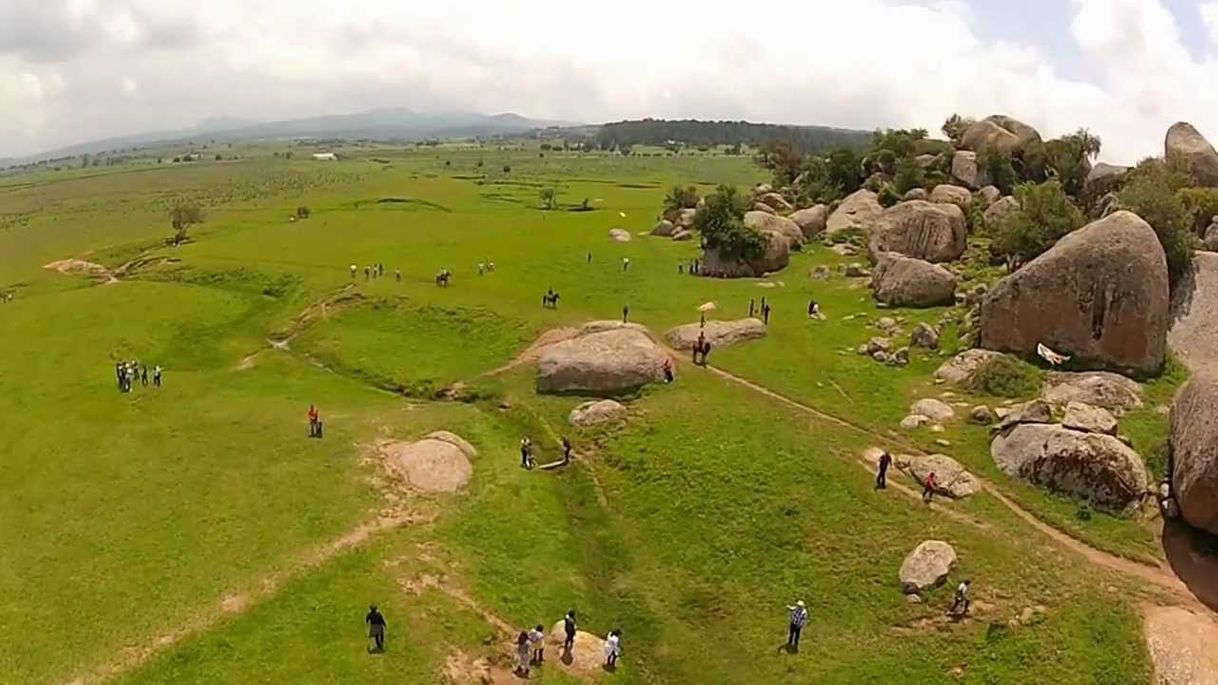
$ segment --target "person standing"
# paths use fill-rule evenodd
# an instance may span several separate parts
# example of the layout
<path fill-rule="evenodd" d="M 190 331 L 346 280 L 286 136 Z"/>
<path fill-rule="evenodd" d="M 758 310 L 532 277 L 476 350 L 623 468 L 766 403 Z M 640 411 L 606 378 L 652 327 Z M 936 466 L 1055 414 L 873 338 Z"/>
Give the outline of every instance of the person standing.
<path fill-rule="evenodd" d="M 401 282 L 402 278 L 401 270 L 399 269 L 395 269 L 395 278 L 396 282 Z"/>
<path fill-rule="evenodd" d="M 115 367 L 116 379 L 117 385 L 120 391 L 124 391 L 124 382 L 123 380 L 124 376 L 123 369 L 121 363 L 116 362 Z"/>
<path fill-rule="evenodd" d="M 922 496 L 924 503 L 930 504 L 932 500 L 937 483 L 936 474 L 933 472 L 929 472 L 925 478 Z"/>
<path fill-rule="evenodd" d="M 374 651 L 378 653 L 384 652 L 385 631 L 387 623 L 384 617 L 379 611 L 377 605 L 370 605 L 365 621 L 369 629 L 369 637 L 373 640 L 374 646 L 369 649 L 370 654 Z"/>
<path fill-rule="evenodd" d="M 805 604 L 803 600 L 798 600 L 794 606 L 787 606 L 790 612 L 789 623 L 789 630 L 787 646 L 791 651 L 797 651 L 802 630 L 808 619 L 808 612 Z"/>
<path fill-rule="evenodd" d="M 762 309 L 763 323 L 767 326 L 771 310 L 771 306 L 763 301 Z"/>
<path fill-rule="evenodd" d="M 627 323 L 629 314 L 629 305 L 627 304 L 623 306 L 622 312 L 623 318 L 623 323 Z"/>
<path fill-rule="evenodd" d="M 706 322 L 706 316 L 704 311 L 700 313 L 700 328 L 705 328 Z"/>
<path fill-rule="evenodd" d="M 532 454 L 531 456 L 532 446 L 530 438 L 526 436 L 522 438 L 520 443 L 521 463 L 521 467 L 527 469 L 531 469 Z"/>
<path fill-rule="evenodd" d="M 570 609 L 563 618 L 564 626 L 564 640 L 563 647 L 565 655 L 570 656 L 572 653 L 577 632 L 576 613 L 574 609 Z"/>
<path fill-rule="evenodd" d="M 350 275 L 353 281 L 356 277 L 357 271 L 358 269 L 356 264 L 351 264 L 349 268 L 350 270 Z"/>
<path fill-rule="evenodd" d="M 517 661 L 516 672 L 527 678 L 531 669 L 530 660 L 531 652 L 528 632 L 522 630 L 518 635 L 516 642 L 516 659 Z"/>
<path fill-rule="evenodd" d="M 153 383 L 155 387 L 161 387 L 162 383 L 162 367 L 155 365 L 153 372 Z"/>
<path fill-rule="evenodd" d="M 586 256 L 586 262 L 591 265 L 593 258 L 593 254 L 589 251 Z"/>
<path fill-rule="evenodd" d="M 630 261 L 629 257 L 622 257 L 623 272 L 629 271 Z"/>
<path fill-rule="evenodd" d="M 878 462 L 878 469 L 875 485 L 876 489 L 886 489 L 886 475 L 892 460 L 892 458 L 888 451 L 884 450 L 880 456 Z"/>
<path fill-rule="evenodd" d="M 964 579 L 958 586 L 955 592 L 953 603 L 948 613 L 954 616 L 961 617 L 967 614 L 970 604 L 969 593 L 971 586 L 971 579 Z"/>
<path fill-rule="evenodd" d="M 750 297 L 748 314 L 748 318 L 754 318 L 755 314 L 755 299 Z"/>
<path fill-rule="evenodd" d="M 562 439 L 563 459 L 562 465 L 567 466 L 570 462 L 572 445 L 568 437 L 564 436 Z"/>
<path fill-rule="evenodd" d="M 605 666 L 611 670 L 615 668 L 621 653 L 621 633 L 620 629 L 614 629 L 609 634 L 605 641 L 604 650 L 606 659 Z"/>
<path fill-rule="evenodd" d="M 820 309 L 818 304 L 815 299 L 810 299 L 808 307 L 808 318 L 818 318 L 820 313 Z"/>
<path fill-rule="evenodd" d="M 146 365 L 141 365 L 141 382 L 142 386 L 146 387 L 149 385 L 149 381 L 148 370 Z"/>
<path fill-rule="evenodd" d="M 662 368 L 665 378 L 666 384 L 671 384 L 675 379 L 673 367 L 673 363 L 671 358 L 666 358 L 663 364 Z"/>
<path fill-rule="evenodd" d="M 311 404 L 307 413 L 309 424 L 309 437 L 313 438 L 318 437 L 319 412 L 315 406 Z"/>
<path fill-rule="evenodd" d="M 544 627 L 538 623 L 528 634 L 529 641 L 532 649 L 531 663 L 540 664 L 544 662 L 544 640 L 545 634 Z"/>

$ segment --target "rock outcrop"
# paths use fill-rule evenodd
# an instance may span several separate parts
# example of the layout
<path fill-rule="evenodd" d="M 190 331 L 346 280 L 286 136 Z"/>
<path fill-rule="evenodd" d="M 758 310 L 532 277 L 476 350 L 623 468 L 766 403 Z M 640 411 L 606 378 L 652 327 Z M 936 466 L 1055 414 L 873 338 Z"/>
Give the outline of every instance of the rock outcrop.
<path fill-rule="evenodd" d="M 903 592 L 907 594 L 916 594 L 940 585 L 944 582 L 957 561 L 957 554 L 950 544 L 936 540 L 928 540 L 921 543 L 905 557 L 900 568 L 899 577 Z"/>
<path fill-rule="evenodd" d="M 1039 133 L 1033 128 L 1013 118 L 1002 115 L 993 115 L 974 123 L 966 130 L 961 139 L 960 147 L 979 153 L 991 147 L 1013 155 L 1020 155 L 1029 145 L 1042 141 Z"/>
<path fill-rule="evenodd" d="M 1004 219 L 1020 209 L 1019 203 L 1013 196 L 1004 196 L 999 199 L 989 206 L 983 214 L 983 219 L 987 227 L 992 227 L 996 226 Z"/>
<path fill-rule="evenodd" d="M 1063 407 L 1072 402 L 1078 402 L 1106 409 L 1120 416 L 1123 412 L 1142 407 L 1141 386 L 1136 382 L 1117 373 L 1101 372 L 1066 372 L 1049 374 L 1042 391 L 1042 398 L 1051 405 Z"/>
<path fill-rule="evenodd" d="M 563 393 L 576 392 L 597 395 L 613 395 L 632 392 L 649 383 L 663 382 L 664 378 L 663 366 L 670 357 L 639 327 L 612 322 L 596 322 L 590 327 L 585 327 L 576 337 L 543 347 L 539 354 L 537 386 L 540 393 Z"/>
<path fill-rule="evenodd" d="M 1109 193 L 1118 190 L 1123 183 L 1131 167 L 1114 165 L 1101 162 L 1091 168 L 1085 179 L 1083 189 L 1083 196 L 1090 198 L 1097 199 Z"/>
<path fill-rule="evenodd" d="M 381 445 L 380 450 L 389 469 L 401 477 L 413 488 L 428 492 L 453 493 L 467 485 L 472 473 L 471 459 L 477 454 L 475 448 L 459 436 L 446 431 L 436 431 L 415 442 L 387 442 Z"/>
<path fill-rule="evenodd" d="M 967 211 L 972 201 L 972 196 L 969 190 L 960 186 L 945 184 L 937 185 L 931 192 L 930 197 L 930 202 L 934 203 L 953 204 L 957 206 L 963 211 Z"/>
<path fill-rule="evenodd" d="M 805 240 L 804 234 L 798 225 L 789 218 L 757 211 L 751 211 L 744 214 L 744 225 L 758 231 L 763 234 L 777 237 L 786 241 L 789 250 L 800 250 Z"/>
<path fill-rule="evenodd" d="M 1118 423 L 1115 417 L 1106 409 L 1079 402 L 1069 402 L 1066 408 L 1062 422 L 1064 428 L 1085 432 L 1099 433 L 1116 436 Z"/>
<path fill-rule="evenodd" d="M 1194 375 L 1179 391 L 1171 409 L 1171 449 L 1173 464 L 1172 489 L 1183 517 L 1193 527 L 1218 534 L 1218 376 L 1211 371 L 1203 371 Z"/>
<path fill-rule="evenodd" d="M 795 208 L 780 194 L 772 191 L 758 195 L 757 201 L 770 207 L 779 214 L 785 215 L 792 212 Z"/>
<path fill-rule="evenodd" d="M 950 261 L 960 258 L 966 248 L 967 226 L 963 211 L 957 205 L 917 201 L 899 203 L 883 211 L 874 224 L 870 235 L 869 247 L 873 255 L 885 252 L 892 252 L 934 263 Z"/>
<path fill-rule="evenodd" d="M 986 185 L 977 192 L 977 196 L 980 200 L 984 209 L 988 209 L 1002 197 L 1002 193 L 1000 189 L 992 185 Z"/>
<path fill-rule="evenodd" d="M 880 253 L 872 281 L 872 290 L 876 300 L 892 306 L 907 307 L 929 307 L 953 304 L 957 282 L 956 277 L 942 266 L 894 253 Z"/>
<path fill-rule="evenodd" d="M 616 401 L 607 399 L 603 400 L 586 402 L 579 405 L 570 412 L 568 419 L 571 424 L 578 427 L 588 427 L 614 421 L 626 415 L 626 407 Z"/>
<path fill-rule="evenodd" d="M 1002 430 L 1018 425 L 1027 424 L 1049 424 L 1052 420 L 1052 411 L 1050 406 L 1042 400 L 1031 400 L 1005 409 L 1001 414 L 997 429 Z"/>
<path fill-rule="evenodd" d="M 1060 493 L 1086 500 L 1098 509 L 1118 514 L 1127 513 L 1138 506 L 1148 490 L 1147 472 L 1139 455 L 1119 440 L 1109 435 L 1081 432 L 1050 424 L 1020 424 L 1000 433 L 991 444 L 991 454 L 996 464 L 1003 472 Z"/>
<path fill-rule="evenodd" d="M 987 174 L 979 168 L 975 152 L 960 149 L 953 154 L 951 168 L 952 177 L 974 191 L 990 184 L 990 180 Z"/>
<path fill-rule="evenodd" d="M 844 231 L 854 229 L 867 230 L 873 220 L 879 216 L 884 208 L 879 204 L 877 194 L 866 189 L 862 189 L 845 198 L 829 216 L 826 225 L 826 232 L 831 235 Z"/>
<path fill-rule="evenodd" d="M 978 370 L 988 362 L 997 358 L 1004 357 L 1003 353 L 982 349 L 969 349 L 960 353 L 940 366 L 934 373 L 935 379 L 952 384 L 966 384 Z"/>
<path fill-rule="evenodd" d="M 675 223 L 666 219 L 662 219 L 652 230 L 650 235 L 664 237 L 671 237 L 676 230 Z"/>
<path fill-rule="evenodd" d="M 1218 641 L 1218 624 L 1210 617 L 1180 606 L 1155 606 L 1147 609 L 1144 624 L 1144 637 L 1153 667 L 1155 685 L 1215 685 L 1218 681 L 1218 652 L 1213 647 Z"/>
<path fill-rule="evenodd" d="M 1013 274 L 999 281 L 986 295 L 981 305 L 980 338 L 981 347 L 1032 355 L 1041 343 L 1089 367 L 1152 374 L 1163 365 L 1169 314 L 1167 264 L 1161 245 L 1151 227 L 1134 213 L 1119 211 L 1063 237 L 1057 244 Z"/>
<path fill-rule="evenodd" d="M 1218 187 L 1218 153 L 1206 138 L 1191 124 L 1179 121 L 1168 129 L 1165 141 L 1165 155 L 1170 158 L 1176 157 L 1182 160 L 1187 166 L 1193 186 Z"/>
<path fill-rule="evenodd" d="M 951 406 L 940 400 L 932 398 L 925 398 L 916 401 L 910 406 L 909 415 L 923 416 L 937 423 L 946 423 L 955 419 L 955 412 Z"/>
<path fill-rule="evenodd" d="M 897 461 L 919 485 L 925 486 L 926 480 L 929 474 L 934 473 L 936 485 L 933 490 L 937 494 L 959 499 L 973 495 L 981 490 L 981 482 L 957 461 L 945 455 L 939 454 L 916 455 L 900 457 Z"/>
<path fill-rule="evenodd" d="M 715 350 L 725 346 L 762 338 L 766 335 L 767 328 L 761 320 L 754 318 L 746 318 L 732 321 L 708 321 L 704 327 L 697 323 L 689 324 L 676 327 L 667 332 L 665 337 L 670 346 L 678 350 L 690 350 L 702 334 Z"/>
<path fill-rule="evenodd" d="M 703 263 L 700 268 L 701 275 L 712 277 L 734 278 L 745 277 L 757 277 L 783 269 L 789 264 L 790 240 L 786 237 L 771 233 L 762 233 L 766 238 L 766 248 L 764 253 L 756 259 L 746 260 L 738 258 L 727 258 L 721 255 L 717 249 L 709 247 L 704 249 Z"/>
<path fill-rule="evenodd" d="M 806 239 L 811 239 L 825 232 L 829 214 L 828 205 L 819 204 L 812 207 L 797 210 L 790 215 L 789 219 L 795 222 L 799 227 Z"/>

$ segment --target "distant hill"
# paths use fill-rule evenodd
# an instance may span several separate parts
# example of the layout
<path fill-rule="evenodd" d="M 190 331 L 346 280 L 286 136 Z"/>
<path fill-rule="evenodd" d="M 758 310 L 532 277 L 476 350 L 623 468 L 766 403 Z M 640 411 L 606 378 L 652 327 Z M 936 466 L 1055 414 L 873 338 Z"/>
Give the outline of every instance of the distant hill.
<path fill-rule="evenodd" d="M 203 141 L 232 142 L 248 140 L 298 138 L 403 140 L 504 135 L 517 134 L 553 126 L 574 126 L 573 122 L 556 122 L 530 119 L 513 113 L 490 115 L 462 112 L 434 114 L 425 114 L 402 108 L 371 110 L 359 113 L 318 116 L 270 122 L 256 122 L 226 117 L 208 119 L 191 128 L 115 137 L 73 145 L 24 158 L 0 160 L 0 167 L 141 147 Z"/>
<path fill-rule="evenodd" d="M 729 145 L 739 143 L 756 146 L 775 139 L 790 139 L 802 152 L 818 152 L 839 146 L 860 147 L 868 142 L 871 132 L 867 131 L 815 126 L 782 125 L 736 121 L 669 120 L 649 119 L 625 121 L 604 124 L 597 134 L 597 142 L 602 147 L 619 147 L 623 145 L 666 145 L 670 140 L 692 145 Z"/>

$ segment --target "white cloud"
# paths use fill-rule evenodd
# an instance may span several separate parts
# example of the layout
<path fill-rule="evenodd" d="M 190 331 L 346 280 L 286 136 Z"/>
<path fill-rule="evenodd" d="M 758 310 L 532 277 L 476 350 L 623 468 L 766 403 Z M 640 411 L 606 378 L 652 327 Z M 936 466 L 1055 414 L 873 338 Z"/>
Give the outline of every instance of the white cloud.
<path fill-rule="evenodd" d="M 1198 9 L 1209 40 L 1212 45 L 1218 46 L 1218 2 L 1203 2 L 1199 4 Z"/>
<path fill-rule="evenodd" d="M 1164 130 L 1176 119 L 1189 119 L 1218 138 L 1218 66 L 1191 58 L 1172 15 L 1156 0 L 1070 0 L 1076 15 L 1070 30 L 1095 81 L 1069 80 L 1054 70 L 1050 57 L 1035 45 L 984 42 L 978 32 L 986 18 L 982 5 L 954 0 L 779 0 L 756 17 L 739 17 L 673 0 L 619 0 L 610 7 L 553 0 L 406 3 L 389 0 L 337 3 L 326 0 L 214 0 L 203 4 L 175 0 L 9 0 L 0 10 L 0 111 L 22 110 L 22 116 L 0 118 L 0 154 L 32 152 L 84 138 L 188 125 L 212 115 L 267 119 L 386 106 L 519 112 L 530 116 L 591 121 L 643 116 L 730 118 L 860 127 L 919 126 L 935 130 L 949 113 L 1009 113 L 1053 136 L 1086 125 L 1105 139 L 1105 158 L 1126 162 L 1159 151 Z M 14 74 L 31 76 L 39 85 L 37 98 L 13 84 Z M 1218 14 L 1217 1 L 1201 8 L 1208 23 Z"/>

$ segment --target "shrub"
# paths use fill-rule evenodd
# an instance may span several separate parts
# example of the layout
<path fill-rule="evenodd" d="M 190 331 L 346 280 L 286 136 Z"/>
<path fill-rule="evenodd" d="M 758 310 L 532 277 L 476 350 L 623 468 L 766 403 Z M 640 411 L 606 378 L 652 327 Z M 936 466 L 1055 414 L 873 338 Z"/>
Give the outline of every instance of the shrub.
<path fill-rule="evenodd" d="M 1170 281 L 1173 287 L 1187 270 L 1191 259 L 1194 237 L 1192 232 L 1193 220 L 1179 191 L 1187 185 L 1187 178 L 1177 160 L 1148 159 L 1140 163 L 1131 171 L 1124 187 L 1118 194 L 1119 208 L 1134 212 L 1148 223 L 1154 230 L 1166 254 Z"/>
<path fill-rule="evenodd" d="M 893 182 L 894 187 L 896 192 L 902 195 L 915 188 L 922 187 L 926 181 L 926 173 L 914 158 L 908 157 L 903 159 L 897 164 Z"/>
<path fill-rule="evenodd" d="M 884 207 L 890 207 L 901 201 L 902 196 L 891 183 L 885 183 L 880 189 L 878 193 L 878 201 Z"/>
<path fill-rule="evenodd" d="M 682 187 L 680 186 L 673 186 L 664 200 L 663 208 L 665 214 L 683 209 L 696 207 L 699 199 L 697 189 L 693 186 Z"/>
<path fill-rule="evenodd" d="M 1018 180 L 1013 164 L 1012 158 L 1010 154 L 995 147 L 990 147 L 978 155 L 977 162 L 979 169 L 987 175 L 993 185 L 997 187 L 1005 194 L 1010 193 Z"/>
<path fill-rule="evenodd" d="M 1041 184 L 1023 183 L 1015 189 L 1015 197 L 1021 208 L 990 228 L 993 234 L 990 249 L 992 256 L 1022 262 L 1032 259 L 1050 248 L 1058 239 L 1081 226 L 1084 220 L 1081 210 L 1073 204 L 1057 181 L 1051 181 Z"/>
<path fill-rule="evenodd" d="M 296 210 L 296 217 L 299 219 L 306 219 L 310 218 L 311 214 L 311 210 L 306 206 L 299 206 Z"/>
<path fill-rule="evenodd" d="M 1177 192 L 1186 210 L 1192 218 L 1192 227 L 1195 234 L 1202 235 L 1214 217 L 1218 215 L 1218 189 L 1208 188 L 1182 188 Z"/>
<path fill-rule="evenodd" d="M 767 238 L 760 233 L 744 225 L 743 216 L 748 208 L 748 200 L 739 194 L 735 187 L 720 185 L 716 192 L 708 196 L 704 205 L 694 214 L 694 226 L 700 233 L 706 246 L 715 250 L 723 257 L 729 259 L 754 259 L 763 255 L 767 246 Z"/>
<path fill-rule="evenodd" d="M 1038 392 L 1041 384 L 1040 373 L 1036 368 L 1011 356 L 1005 355 L 991 359 L 978 368 L 969 380 L 967 386 L 969 390 L 975 393 L 1008 398 L 1016 398 L 1029 396 Z"/>

